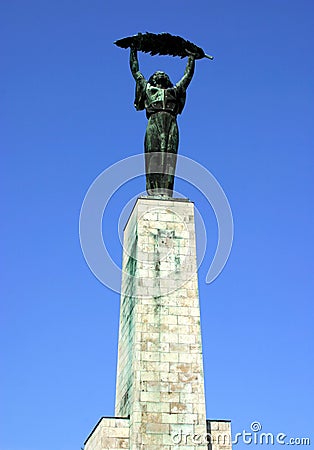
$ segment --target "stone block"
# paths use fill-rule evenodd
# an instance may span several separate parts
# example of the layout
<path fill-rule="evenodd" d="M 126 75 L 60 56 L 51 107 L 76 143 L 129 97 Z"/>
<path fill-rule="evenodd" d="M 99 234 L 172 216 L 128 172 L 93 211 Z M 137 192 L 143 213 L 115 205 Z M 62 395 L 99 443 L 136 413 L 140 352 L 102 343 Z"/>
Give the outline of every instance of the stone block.
<path fill-rule="evenodd" d="M 178 337 L 178 342 L 181 343 L 190 344 L 194 344 L 196 341 L 196 336 L 192 334 L 180 334 Z"/>
<path fill-rule="evenodd" d="M 161 392 L 160 395 L 160 400 L 163 402 L 179 402 L 180 398 L 180 394 L 175 392 Z"/>
<path fill-rule="evenodd" d="M 169 434 L 169 424 L 165 423 L 152 422 L 146 424 L 146 433 L 155 434 Z"/>
<path fill-rule="evenodd" d="M 179 358 L 179 354 L 177 353 L 172 352 L 170 353 L 164 353 L 160 355 L 161 361 L 174 362 L 178 362 Z"/>
<path fill-rule="evenodd" d="M 170 413 L 192 413 L 193 410 L 192 405 L 193 404 L 180 403 L 179 401 L 177 402 L 170 403 Z"/>
<path fill-rule="evenodd" d="M 162 417 L 161 419 L 162 423 L 175 424 L 178 422 L 178 414 L 162 413 Z"/>
<path fill-rule="evenodd" d="M 166 413 L 170 413 L 170 403 L 166 402 L 161 402 L 157 403 L 147 402 L 145 406 L 147 412 L 152 412 L 157 413 L 155 412 Z"/>
<path fill-rule="evenodd" d="M 140 395 L 140 400 L 142 403 L 147 402 L 155 402 L 159 403 L 161 399 L 161 393 L 159 392 L 141 392 Z"/>
<path fill-rule="evenodd" d="M 158 372 L 146 371 L 142 371 L 140 374 L 141 381 L 159 381 L 159 379 L 160 377 Z"/>
<path fill-rule="evenodd" d="M 179 340 L 179 335 L 168 332 L 169 333 L 161 332 L 160 335 L 160 341 L 162 342 L 173 343 L 177 343 Z"/>

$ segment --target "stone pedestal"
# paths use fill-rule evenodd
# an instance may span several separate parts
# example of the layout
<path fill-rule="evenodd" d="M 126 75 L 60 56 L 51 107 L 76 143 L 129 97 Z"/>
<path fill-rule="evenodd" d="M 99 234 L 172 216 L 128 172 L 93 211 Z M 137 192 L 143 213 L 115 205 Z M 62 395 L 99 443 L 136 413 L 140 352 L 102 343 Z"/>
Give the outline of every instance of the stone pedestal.
<path fill-rule="evenodd" d="M 85 443 L 85 450 L 126 448 L 133 450 L 158 450 L 190 449 L 206 450 L 209 445 L 213 449 L 230 449 L 230 427 L 224 426 L 224 433 L 229 436 L 217 444 L 209 441 L 210 422 L 206 422 L 201 338 L 194 219 L 194 204 L 185 199 L 158 199 L 150 197 L 144 197 L 137 200 L 125 229 L 124 238 L 123 269 L 120 320 L 118 360 L 115 415 L 120 418 L 102 418 Z M 219 430 L 216 425 L 220 421 L 212 421 L 213 426 Z"/>

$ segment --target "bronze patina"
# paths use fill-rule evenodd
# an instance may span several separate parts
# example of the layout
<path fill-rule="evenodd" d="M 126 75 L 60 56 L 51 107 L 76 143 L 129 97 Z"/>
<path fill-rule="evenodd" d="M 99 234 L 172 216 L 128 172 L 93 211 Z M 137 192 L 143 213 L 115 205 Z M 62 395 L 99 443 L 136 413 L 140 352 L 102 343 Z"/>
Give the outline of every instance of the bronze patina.
<path fill-rule="evenodd" d="M 182 113 L 186 99 L 186 91 L 193 77 L 195 66 L 195 59 L 208 58 L 213 60 L 213 57 L 206 55 L 202 49 L 178 36 L 173 36 L 167 33 L 156 35 L 150 33 L 140 34 L 117 41 L 116 45 L 125 48 L 130 48 L 130 66 L 132 74 L 136 82 L 135 105 L 136 110 L 145 110 L 148 121 L 144 142 L 145 152 L 146 188 L 148 195 L 160 195 L 169 197 L 173 196 L 174 179 L 179 141 L 179 135 L 177 121 L 177 115 Z M 152 55 L 159 54 L 166 54 L 183 57 L 189 56 L 184 74 L 179 82 L 173 85 L 168 75 L 161 71 L 156 71 L 147 81 L 140 71 L 137 54 L 138 50 L 148 52 Z"/>

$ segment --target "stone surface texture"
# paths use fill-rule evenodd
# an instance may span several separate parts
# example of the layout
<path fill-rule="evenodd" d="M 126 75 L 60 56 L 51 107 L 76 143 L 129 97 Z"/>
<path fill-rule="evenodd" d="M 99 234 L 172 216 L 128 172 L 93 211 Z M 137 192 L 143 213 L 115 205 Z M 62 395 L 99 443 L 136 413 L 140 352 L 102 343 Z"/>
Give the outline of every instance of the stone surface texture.
<path fill-rule="evenodd" d="M 202 352 L 194 219 L 194 204 L 186 199 L 161 199 L 143 196 L 137 200 L 125 229 L 124 236 L 123 269 L 121 299 L 115 415 L 126 419 L 102 419 L 86 441 L 85 450 L 127 448 L 131 450 L 190 450 L 194 449 L 229 450 L 230 446 L 225 445 L 226 439 L 218 443 L 206 440 L 210 429 L 217 434 L 220 424 L 228 424 L 229 428 L 223 431 L 230 434 L 230 422 L 213 421 L 212 427 L 206 419 Z"/>
<path fill-rule="evenodd" d="M 84 450 L 97 450 L 104 449 L 108 450 L 125 449 L 129 449 L 129 420 L 126 418 L 108 418 L 102 417 L 94 429 L 85 442 Z"/>
<path fill-rule="evenodd" d="M 208 438 L 207 439 L 209 443 L 208 450 L 232 450 L 231 433 L 231 422 L 228 420 L 207 420 L 207 434 Z"/>

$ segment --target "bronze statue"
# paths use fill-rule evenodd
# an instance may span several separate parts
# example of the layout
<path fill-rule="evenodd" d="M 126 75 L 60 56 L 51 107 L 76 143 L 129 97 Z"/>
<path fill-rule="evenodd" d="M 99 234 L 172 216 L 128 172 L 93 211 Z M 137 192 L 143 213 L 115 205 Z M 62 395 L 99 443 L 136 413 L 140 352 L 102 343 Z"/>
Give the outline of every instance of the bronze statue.
<path fill-rule="evenodd" d="M 145 150 L 146 188 L 148 195 L 159 195 L 172 197 L 179 138 L 177 122 L 177 115 L 182 113 L 186 99 L 186 90 L 192 79 L 195 67 L 195 59 L 208 58 L 213 60 L 212 56 L 206 55 L 202 49 L 178 36 L 173 36 L 167 33 L 156 35 L 152 33 L 140 34 L 122 39 L 115 44 L 123 48 L 130 48 L 130 66 L 132 74 L 136 82 L 135 106 L 136 110 L 145 110 L 148 121 L 144 142 Z M 182 57 L 189 56 L 184 75 L 177 84 L 173 85 L 166 73 L 159 71 L 155 72 L 147 81 L 139 69 L 139 64 L 137 56 L 137 50 L 148 52 L 152 55 L 159 54 L 168 54 Z"/>
<path fill-rule="evenodd" d="M 166 73 L 159 71 L 155 72 L 147 81 L 139 70 L 139 66 L 136 49 L 131 48 L 130 53 L 130 66 L 132 74 L 136 82 L 136 94 L 134 106 L 137 110 L 141 110 L 145 109 L 148 120 L 144 143 L 145 149 L 146 183 L 146 188 L 148 195 L 163 195 L 172 196 L 177 153 L 178 149 L 179 137 L 177 122 L 177 115 L 181 113 L 185 104 L 186 94 L 186 90 L 192 79 L 195 66 L 195 60 L 193 56 L 189 56 L 184 76 L 174 87 Z M 154 172 L 155 167 L 159 167 L 159 173 Z"/>

